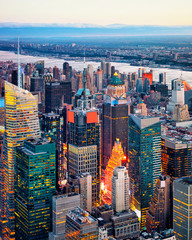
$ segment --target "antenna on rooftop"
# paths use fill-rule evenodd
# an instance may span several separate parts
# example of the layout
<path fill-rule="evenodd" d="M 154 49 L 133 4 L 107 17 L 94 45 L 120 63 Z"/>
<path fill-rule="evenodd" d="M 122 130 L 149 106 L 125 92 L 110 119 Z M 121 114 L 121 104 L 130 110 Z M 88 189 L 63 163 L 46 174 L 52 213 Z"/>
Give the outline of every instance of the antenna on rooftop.
<path fill-rule="evenodd" d="M 83 88 L 85 92 L 86 86 L 86 73 L 85 60 L 85 48 L 84 50 L 84 63 L 83 76 Z"/>

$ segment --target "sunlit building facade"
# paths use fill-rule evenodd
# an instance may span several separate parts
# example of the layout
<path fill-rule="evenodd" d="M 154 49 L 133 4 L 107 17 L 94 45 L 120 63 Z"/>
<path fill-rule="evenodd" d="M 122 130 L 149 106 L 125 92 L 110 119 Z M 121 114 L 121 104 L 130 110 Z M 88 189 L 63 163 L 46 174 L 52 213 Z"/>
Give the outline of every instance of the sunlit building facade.
<path fill-rule="evenodd" d="M 16 154 L 15 181 L 15 228 L 16 232 L 15 237 L 16 240 L 33 240 L 37 239 L 42 240 L 48 239 L 48 234 L 51 230 L 52 216 L 52 198 L 56 193 L 56 150 L 55 143 L 51 142 L 47 139 L 37 138 L 30 138 L 24 142 L 24 147 L 17 147 Z"/>
<path fill-rule="evenodd" d="M 131 207 L 138 215 L 141 221 L 141 227 L 145 226 L 145 219 L 146 213 L 149 208 L 149 204 L 153 195 L 156 181 L 161 173 L 161 123 L 158 117 L 151 117 L 131 114 L 129 118 L 129 169 L 130 185 L 131 203 Z"/>
<path fill-rule="evenodd" d="M 5 131 L 4 138 L 3 153 L 0 164 L 0 218 L 0 227 L 1 235 L 4 240 L 9 239 L 15 239 L 15 193 L 14 188 L 15 166 L 15 147 L 22 146 L 25 139 L 29 137 L 40 137 L 40 131 L 38 115 L 38 110 L 37 101 L 33 95 L 29 92 L 25 90 L 21 89 L 14 85 L 5 81 L 5 108 L 6 114 Z"/>
<path fill-rule="evenodd" d="M 191 165 L 192 159 L 192 145 L 190 141 L 183 141 L 183 142 L 178 139 L 173 138 L 165 135 L 163 135 L 161 141 L 161 146 L 162 150 L 161 151 L 162 170 L 163 174 L 165 174 L 175 178 L 187 176 L 192 174 L 192 169 Z"/>
<path fill-rule="evenodd" d="M 121 143 L 120 144 L 119 139 L 116 139 L 115 145 L 114 146 L 112 150 L 112 153 L 106 168 L 105 171 L 105 193 L 107 200 L 106 198 L 106 203 L 109 204 L 110 204 L 111 200 L 111 186 L 112 182 L 111 181 L 113 176 L 113 172 L 116 166 L 117 167 L 118 167 L 122 165 L 122 162 L 125 156 L 123 150 Z"/>

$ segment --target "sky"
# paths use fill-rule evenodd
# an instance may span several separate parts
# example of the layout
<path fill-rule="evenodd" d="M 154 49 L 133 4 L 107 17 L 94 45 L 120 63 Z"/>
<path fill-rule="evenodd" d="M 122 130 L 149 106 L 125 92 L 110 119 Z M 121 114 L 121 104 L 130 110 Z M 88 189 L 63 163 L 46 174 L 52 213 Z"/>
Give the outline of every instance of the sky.
<path fill-rule="evenodd" d="M 132 0 L 55 0 L 0 0 L 0 23 L 10 22 L 23 23 L 39 23 L 48 24 L 53 23 L 62 24 L 73 23 L 71 24 L 81 23 L 103 25 L 115 24 L 138 25 L 166 25 L 164 26 L 173 25 L 192 25 L 192 0 Z"/>

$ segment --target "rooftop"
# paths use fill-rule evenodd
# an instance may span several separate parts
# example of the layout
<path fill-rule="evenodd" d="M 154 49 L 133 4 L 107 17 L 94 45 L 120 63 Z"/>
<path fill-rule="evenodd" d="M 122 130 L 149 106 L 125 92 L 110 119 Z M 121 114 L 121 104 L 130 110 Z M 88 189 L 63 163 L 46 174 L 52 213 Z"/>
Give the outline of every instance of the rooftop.
<path fill-rule="evenodd" d="M 97 220 L 89 214 L 89 213 L 78 207 L 75 209 L 70 211 L 67 215 L 68 216 L 76 222 L 81 225 L 93 223 L 98 221 Z"/>
<path fill-rule="evenodd" d="M 115 86 L 119 85 L 123 85 L 123 84 L 118 75 L 117 72 L 115 72 L 109 84 L 110 85 L 114 85 Z"/>

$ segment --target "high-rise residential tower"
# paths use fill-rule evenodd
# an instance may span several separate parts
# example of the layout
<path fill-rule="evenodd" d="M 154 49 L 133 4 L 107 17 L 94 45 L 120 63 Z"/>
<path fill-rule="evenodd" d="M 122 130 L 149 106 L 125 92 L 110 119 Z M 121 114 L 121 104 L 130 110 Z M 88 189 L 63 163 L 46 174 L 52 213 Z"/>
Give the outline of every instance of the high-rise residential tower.
<path fill-rule="evenodd" d="M 21 146 L 26 138 L 31 137 L 40 137 L 40 131 L 38 115 L 38 109 L 37 102 L 35 98 L 31 93 L 5 81 L 5 107 L 6 115 L 5 130 L 3 152 L 0 164 L 0 205 L 0 226 L 1 236 L 5 239 L 15 239 L 15 193 L 14 188 L 15 166 L 15 147 Z"/>
<path fill-rule="evenodd" d="M 135 115 L 131 114 L 129 117 L 129 169 L 130 185 L 131 203 L 131 207 L 138 215 L 141 221 L 141 227 L 145 226 L 144 225 L 146 213 L 149 208 L 149 204 L 154 192 L 156 181 L 161 173 L 161 123 L 158 117 L 152 117 L 139 115 Z"/>

